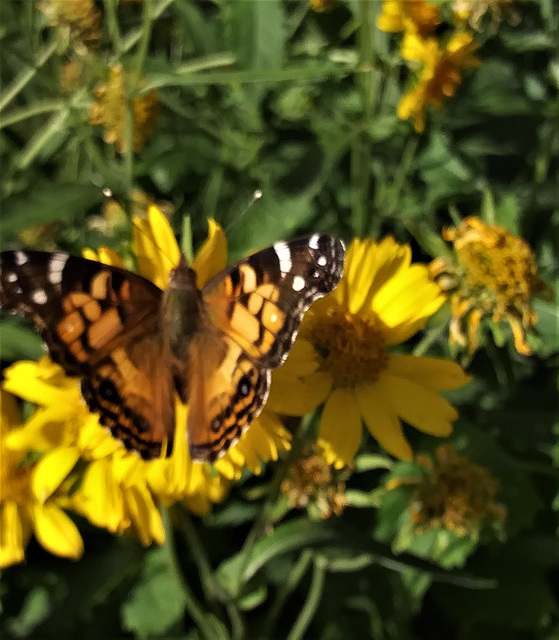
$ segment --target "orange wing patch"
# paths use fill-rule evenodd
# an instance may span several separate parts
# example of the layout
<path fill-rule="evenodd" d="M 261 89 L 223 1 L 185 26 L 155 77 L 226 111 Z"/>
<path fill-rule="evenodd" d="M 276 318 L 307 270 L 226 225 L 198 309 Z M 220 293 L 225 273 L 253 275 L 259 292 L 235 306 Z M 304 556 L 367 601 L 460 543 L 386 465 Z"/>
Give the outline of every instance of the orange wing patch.
<path fill-rule="evenodd" d="M 270 378 L 269 371 L 258 368 L 244 352 L 243 348 L 230 338 L 222 338 L 209 332 L 202 332 L 192 340 L 189 349 L 188 397 L 189 401 L 188 426 L 187 430 L 190 452 L 193 459 L 212 462 L 240 438 L 251 422 L 260 412 L 268 394 Z"/>

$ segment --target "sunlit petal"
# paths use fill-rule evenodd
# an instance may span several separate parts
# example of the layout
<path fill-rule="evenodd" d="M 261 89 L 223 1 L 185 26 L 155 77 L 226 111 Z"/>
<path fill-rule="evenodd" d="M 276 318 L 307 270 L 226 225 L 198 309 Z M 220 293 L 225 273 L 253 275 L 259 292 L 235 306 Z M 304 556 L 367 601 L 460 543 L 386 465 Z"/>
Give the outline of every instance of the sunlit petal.
<path fill-rule="evenodd" d="M 411 460 L 413 455 L 411 448 L 404 435 L 400 421 L 390 402 L 385 396 L 381 386 L 376 384 L 362 384 L 356 388 L 355 393 L 361 414 L 370 433 L 387 452 L 403 460 Z"/>
<path fill-rule="evenodd" d="M 428 388 L 404 378 L 394 376 L 387 373 L 379 382 L 383 393 L 390 403 L 395 413 L 408 423 L 423 432 L 432 435 L 443 437 L 450 435 L 452 431 L 452 423 L 458 415 L 455 409 L 445 400 L 434 391 Z"/>
<path fill-rule="evenodd" d="M 78 559 L 83 553 L 83 542 L 80 534 L 76 526 L 70 518 L 56 505 L 47 503 L 46 505 L 35 504 L 33 509 L 34 521 L 34 531 L 35 535 L 42 546 L 53 554 L 74 559 Z"/>
<path fill-rule="evenodd" d="M 362 436 L 362 427 L 361 416 L 353 392 L 347 389 L 335 389 L 326 402 L 320 421 L 319 437 L 328 442 L 335 451 L 338 457 L 347 464 L 351 463 L 359 447 Z"/>

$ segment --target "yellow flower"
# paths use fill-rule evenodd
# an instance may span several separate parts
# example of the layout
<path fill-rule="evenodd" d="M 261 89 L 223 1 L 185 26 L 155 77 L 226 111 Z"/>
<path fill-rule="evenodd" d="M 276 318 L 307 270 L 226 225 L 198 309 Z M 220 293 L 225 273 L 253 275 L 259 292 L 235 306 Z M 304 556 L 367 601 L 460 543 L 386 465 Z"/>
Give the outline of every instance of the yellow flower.
<path fill-rule="evenodd" d="M 438 395 L 440 391 L 460 388 L 470 380 L 458 365 L 448 360 L 389 353 L 388 349 L 404 342 L 416 333 L 445 300 L 441 289 L 429 279 L 426 265 L 411 265 L 411 250 L 388 237 L 378 244 L 370 239 L 353 241 L 347 253 L 344 275 L 336 290 L 313 305 L 304 319 L 298 339 L 285 365 L 274 374 L 269 403 L 271 410 L 290 415 L 303 415 L 325 401 L 320 423 L 320 437 L 330 444 L 335 465 L 350 464 L 361 442 L 363 420 L 374 438 L 390 453 L 402 459 L 411 459 L 412 450 L 403 433 L 401 419 L 426 433 L 441 437 L 448 436 L 457 414 L 454 408 Z"/>
<path fill-rule="evenodd" d="M 434 459 L 419 455 L 416 463 L 426 471 L 419 476 L 411 478 L 394 478 L 387 483 L 387 489 L 392 490 L 404 485 L 416 486 L 410 504 L 410 514 L 419 534 L 431 529 L 440 528 L 453 531 L 459 536 L 471 535 L 477 537 L 481 525 L 489 519 L 504 521 L 506 517 L 506 510 L 495 502 L 497 490 L 497 482 L 486 468 L 471 462 L 466 457 L 458 456 L 452 445 L 441 445 L 436 450 Z"/>
<path fill-rule="evenodd" d="M 8 436 L 21 422 L 15 398 L 0 388 L 0 568 L 23 561 L 26 547 L 32 532 L 43 547 L 55 555 L 77 559 L 83 554 L 83 541 L 74 523 L 62 510 L 57 496 L 51 496 L 46 500 L 39 500 L 32 491 L 32 482 L 35 464 L 24 460 L 19 453 L 10 449 L 7 443 Z"/>
<path fill-rule="evenodd" d="M 339 0 L 310 0 L 310 4 L 315 12 L 322 12 L 331 10 L 338 4 Z"/>
<path fill-rule="evenodd" d="M 345 481 L 349 474 L 349 469 L 345 467 L 338 469 L 329 460 L 329 445 L 320 441 L 308 445 L 290 467 L 286 478 L 281 485 L 281 490 L 287 497 L 291 507 L 302 509 L 307 507 L 311 514 L 316 513 L 323 519 L 327 519 L 333 515 L 340 516 L 347 503 L 345 496 Z"/>
<path fill-rule="evenodd" d="M 84 54 L 89 50 L 93 50 L 99 47 L 102 35 L 102 28 L 101 15 L 93 0 L 40 0 L 37 7 L 48 17 L 49 24 L 67 32 L 72 39 L 79 53 Z"/>
<path fill-rule="evenodd" d="M 382 7 L 382 11 L 377 20 L 377 27 L 382 31 L 395 33 L 404 31 L 412 33 L 416 33 L 423 37 L 433 33 L 441 21 L 439 7 L 424 0 L 384 0 Z"/>
<path fill-rule="evenodd" d="M 402 119 L 413 118 L 414 128 L 417 132 L 422 132 L 425 127 L 425 110 L 428 105 L 440 109 L 445 99 L 453 96 L 462 80 L 461 69 L 475 67 L 481 64 L 480 60 L 473 55 L 478 46 L 472 34 L 462 31 L 457 33 L 441 48 L 439 42 L 434 38 L 423 39 L 417 35 L 409 33 L 405 36 L 402 46 L 402 55 L 405 60 L 423 65 L 417 82 L 401 99 L 397 109 L 398 116 Z"/>
<path fill-rule="evenodd" d="M 538 321 L 531 304 L 533 297 L 552 297 L 550 289 L 537 273 L 537 266 L 534 254 L 525 240 L 512 234 L 502 226 L 487 224 L 477 218 L 467 217 L 459 227 L 444 230 L 443 237 L 454 244 L 455 256 L 454 261 L 442 258 L 435 259 L 430 266 L 431 275 L 439 281 L 450 294 L 452 317 L 450 328 L 451 344 L 467 345 L 470 355 L 479 348 L 479 326 L 483 317 L 490 317 L 495 324 L 506 320 L 512 331 L 516 350 L 523 355 L 531 355 L 531 350 L 526 341 L 526 334 Z M 467 336 L 462 328 L 465 324 L 467 328 Z"/>
<path fill-rule="evenodd" d="M 127 129 L 130 105 L 132 112 L 132 146 L 135 152 L 140 153 L 147 139 L 152 135 L 158 119 L 159 111 L 159 100 L 156 92 L 152 91 L 132 99 L 130 104 L 130 94 L 139 90 L 145 84 L 142 79 L 138 80 L 135 86 L 128 86 L 131 81 L 131 76 L 123 73 L 122 65 L 114 65 L 109 70 L 109 77 L 107 81 L 98 85 L 95 90 L 96 101 L 91 108 L 89 120 L 92 125 L 104 125 L 104 141 L 108 144 L 115 144 L 120 153 L 125 153 L 128 144 Z"/>

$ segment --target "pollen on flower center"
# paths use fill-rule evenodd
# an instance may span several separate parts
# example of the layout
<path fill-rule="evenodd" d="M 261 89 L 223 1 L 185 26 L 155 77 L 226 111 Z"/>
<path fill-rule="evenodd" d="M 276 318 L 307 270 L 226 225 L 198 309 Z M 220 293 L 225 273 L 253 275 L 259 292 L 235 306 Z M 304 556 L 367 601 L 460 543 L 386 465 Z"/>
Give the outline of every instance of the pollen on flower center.
<path fill-rule="evenodd" d="M 351 387 L 360 382 L 376 380 L 388 361 L 388 355 L 385 349 L 385 329 L 380 320 L 373 316 L 366 318 L 351 313 L 339 307 L 331 307 L 328 312 L 317 317 L 312 326 L 310 339 L 322 360 L 320 368 L 333 376 L 334 387 Z"/>

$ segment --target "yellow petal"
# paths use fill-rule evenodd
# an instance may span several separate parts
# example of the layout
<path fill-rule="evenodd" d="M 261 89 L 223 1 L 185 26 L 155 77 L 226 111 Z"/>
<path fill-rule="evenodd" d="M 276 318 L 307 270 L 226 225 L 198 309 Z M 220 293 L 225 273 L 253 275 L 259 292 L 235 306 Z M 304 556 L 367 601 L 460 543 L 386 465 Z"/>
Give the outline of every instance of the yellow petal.
<path fill-rule="evenodd" d="M 397 377 L 406 378 L 434 391 L 443 391 L 459 389 L 471 381 L 472 377 L 467 375 L 458 364 L 448 359 L 421 357 L 410 355 L 394 355 L 389 360 L 386 371 Z"/>
<path fill-rule="evenodd" d="M 307 376 L 302 380 L 286 375 L 280 369 L 272 376 L 272 385 L 266 407 L 272 411 L 291 416 L 301 416 L 311 412 L 323 402 L 329 394 L 332 384 L 332 375 L 326 372 L 316 372 Z"/>
<path fill-rule="evenodd" d="M 126 504 L 138 533 L 140 540 L 145 547 L 154 541 L 158 544 L 163 544 L 165 537 L 164 529 L 160 514 L 156 506 L 150 493 L 144 485 L 136 485 L 129 488 L 124 492 Z"/>
<path fill-rule="evenodd" d="M 26 361 L 21 361 L 9 367 L 4 371 L 5 379 L 3 387 L 8 391 L 30 402 L 43 406 L 55 405 L 61 417 L 65 418 L 74 410 L 78 403 L 82 404 L 79 389 L 79 384 L 76 379 L 62 376 L 58 379 L 49 380 L 41 376 L 37 363 Z"/>
<path fill-rule="evenodd" d="M 351 464 L 361 442 L 362 432 L 361 416 L 354 395 L 350 389 L 335 389 L 326 402 L 320 421 L 319 436 L 322 440 L 327 441 L 337 456 L 347 464 Z"/>
<path fill-rule="evenodd" d="M 208 237 L 198 252 L 194 261 L 193 268 L 197 275 L 197 285 L 200 290 L 211 278 L 225 269 L 227 260 L 227 241 L 222 228 L 216 221 L 210 218 L 208 221 L 209 228 L 208 233 Z"/>
<path fill-rule="evenodd" d="M 452 431 L 452 423 L 458 416 L 457 412 L 451 405 L 435 392 L 428 388 L 404 378 L 394 376 L 385 372 L 377 382 L 381 387 L 384 395 L 390 403 L 398 416 L 414 427 L 425 433 L 441 437 L 447 437 Z"/>
<path fill-rule="evenodd" d="M 385 396 L 381 387 L 377 384 L 362 384 L 355 389 L 355 394 L 361 414 L 370 433 L 385 450 L 392 455 L 403 460 L 411 460 L 413 456 L 412 450 L 403 433 L 402 426 L 395 411 Z"/>
<path fill-rule="evenodd" d="M 34 494 L 39 502 L 44 503 L 60 485 L 69 474 L 80 457 L 79 450 L 75 447 L 59 447 L 52 450 L 40 459 L 33 470 L 31 487 Z"/>
<path fill-rule="evenodd" d="M 80 487 L 72 497 L 72 503 L 75 509 L 97 526 L 104 527 L 114 533 L 121 528 L 124 519 L 124 508 L 122 492 L 112 474 L 110 460 L 104 459 L 90 463 L 85 473 Z"/>
<path fill-rule="evenodd" d="M 0 569 L 20 562 L 24 560 L 24 548 L 27 542 L 24 538 L 22 524 L 18 508 L 16 502 L 6 502 L 0 505 Z"/>
<path fill-rule="evenodd" d="M 70 518 L 56 505 L 47 503 L 46 505 L 35 504 L 33 508 L 33 518 L 34 532 L 37 539 L 42 546 L 53 554 L 74 559 L 78 559 L 83 553 L 83 542 L 79 532 L 76 526 Z"/>
<path fill-rule="evenodd" d="M 148 213 L 148 220 L 137 218 L 133 218 L 133 246 L 141 275 L 150 280 L 161 289 L 167 288 L 170 270 L 178 264 L 180 256 L 180 251 L 172 230 L 166 218 L 156 206 L 150 206 Z"/>
<path fill-rule="evenodd" d="M 87 259 L 100 262 L 104 264 L 121 268 L 124 268 L 124 264 L 119 254 L 113 248 L 101 246 L 96 252 L 88 248 L 82 249 L 82 256 Z"/>
<path fill-rule="evenodd" d="M 427 267 L 423 265 L 412 265 L 387 282 L 380 290 L 372 301 L 372 309 L 390 330 L 387 335 L 388 344 L 397 344 L 408 338 L 423 325 L 426 320 L 444 303 L 445 297 L 439 286 L 429 279 Z"/>

